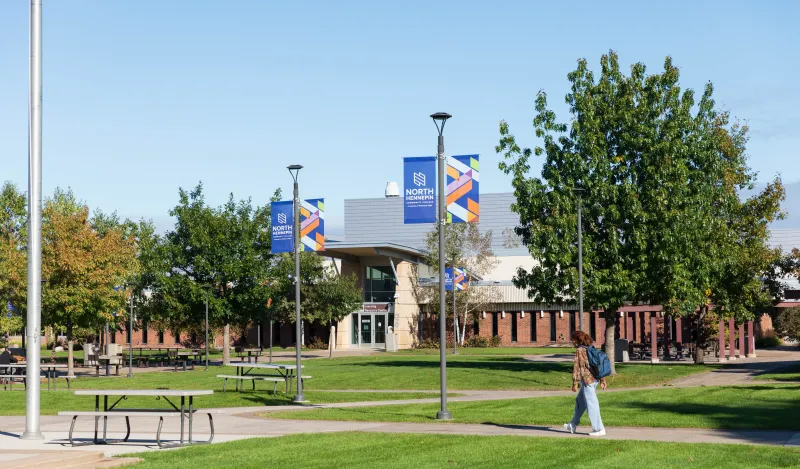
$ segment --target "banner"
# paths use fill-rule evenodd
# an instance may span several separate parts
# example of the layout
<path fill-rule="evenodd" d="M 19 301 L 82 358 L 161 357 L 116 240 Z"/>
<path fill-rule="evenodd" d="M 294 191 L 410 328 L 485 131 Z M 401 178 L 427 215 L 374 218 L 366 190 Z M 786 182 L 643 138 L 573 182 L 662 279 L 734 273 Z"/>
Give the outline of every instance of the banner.
<path fill-rule="evenodd" d="M 304 251 L 323 251 L 325 243 L 324 232 L 324 199 L 308 199 L 301 202 L 300 213 L 300 230 L 301 242 Z"/>
<path fill-rule="evenodd" d="M 436 157 L 430 156 L 426 157 L 404 157 L 404 224 L 435 223 L 437 218 L 436 213 Z"/>
<path fill-rule="evenodd" d="M 288 252 L 293 252 L 293 201 L 279 201 L 271 203 L 271 252 L 274 254 Z"/>
<path fill-rule="evenodd" d="M 457 292 L 458 291 L 462 291 L 467 289 L 467 285 L 466 268 L 457 268 L 445 267 L 445 291 L 452 291 L 454 282 L 455 282 Z"/>
<path fill-rule="evenodd" d="M 453 269 L 450 267 L 446 267 L 445 270 L 445 289 L 446 291 L 450 291 L 452 290 L 453 282 Z"/>
<path fill-rule="evenodd" d="M 454 156 L 448 158 L 446 169 L 446 189 L 447 223 L 479 222 L 479 154 Z"/>

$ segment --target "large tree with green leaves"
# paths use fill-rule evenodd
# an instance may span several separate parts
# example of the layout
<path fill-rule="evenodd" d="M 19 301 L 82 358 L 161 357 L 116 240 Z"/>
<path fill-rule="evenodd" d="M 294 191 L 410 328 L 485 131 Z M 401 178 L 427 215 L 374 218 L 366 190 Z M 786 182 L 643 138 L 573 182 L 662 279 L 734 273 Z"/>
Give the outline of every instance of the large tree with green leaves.
<path fill-rule="evenodd" d="M 27 282 L 26 275 L 26 256 L 24 251 L 27 241 L 27 214 L 25 194 L 10 182 L 5 182 L 0 190 L 0 333 L 5 334 L 22 330 L 25 307 Z M 9 309 L 7 305 L 12 305 L 13 309 Z"/>
<path fill-rule="evenodd" d="M 269 298 L 269 290 L 265 285 L 271 263 L 269 228 L 270 205 L 254 208 L 250 199 L 235 201 L 232 194 L 224 205 L 215 209 L 205 202 L 202 184 L 198 184 L 192 191 L 179 190 L 179 204 L 169 212 L 176 220 L 175 229 L 167 233 L 155 250 L 158 254 L 147 260 L 152 293 L 143 312 L 144 319 L 164 321 L 174 328 L 196 327 L 204 322 L 206 290 L 210 288 L 209 319 L 212 327 L 223 327 L 223 359 L 226 364 L 230 361 L 230 325 L 242 326 L 263 313 Z"/>

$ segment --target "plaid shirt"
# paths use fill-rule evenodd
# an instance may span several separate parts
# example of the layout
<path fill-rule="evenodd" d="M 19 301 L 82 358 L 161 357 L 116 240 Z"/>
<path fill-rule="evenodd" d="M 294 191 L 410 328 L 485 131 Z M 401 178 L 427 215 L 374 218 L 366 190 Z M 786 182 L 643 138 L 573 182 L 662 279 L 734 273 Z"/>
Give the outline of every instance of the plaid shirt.
<path fill-rule="evenodd" d="M 585 348 L 580 345 L 576 350 L 575 354 L 572 377 L 573 377 L 573 386 L 576 386 L 582 382 L 588 385 L 593 384 L 597 382 L 592 373 L 590 367 L 587 352 Z M 605 378 L 601 378 L 600 383 L 605 382 Z"/>

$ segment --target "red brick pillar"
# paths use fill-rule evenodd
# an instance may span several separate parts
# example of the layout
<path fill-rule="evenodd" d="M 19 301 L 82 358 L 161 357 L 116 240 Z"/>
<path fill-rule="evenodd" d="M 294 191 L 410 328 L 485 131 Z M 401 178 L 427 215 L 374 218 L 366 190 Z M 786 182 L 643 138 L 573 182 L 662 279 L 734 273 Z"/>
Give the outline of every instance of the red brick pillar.
<path fill-rule="evenodd" d="M 629 342 L 635 342 L 635 332 L 633 329 L 633 319 L 632 314 L 636 313 L 625 313 L 626 317 L 626 337 Z"/>
<path fill-rule="evenodd" d="M 676 341 L 677 343 L 682 344 L 682 334 L 683 330 L 682 319 L 679 317 L 675 319 L 676 335 Z"/>
<path fill-rule="evenodd" d="M 745 351 L 744 332 L 744 323 L 743 323 L 739 325 L 738 334 L 739 334 L 738 347 L 738 354 L 740 358 L 744 358 L 746 353 Z"/>
<path fill-rule="evenodd" d="M 651 313 L 650 321 L 651 343 L 651 363 L 659 363 L 658 355 L 657 338 L 658 340 L 657 327 L 657 320 L 656 313 Z"/>
<path fill-rule="evenodd" d="M 755 358 L 756 356 L 754 330 L 754 324 L 752 320 L 747 322 L 748 333 L 747 331 L 748 339 L 746 357 L 751 358 Z"/>
<path fill-rule="evenodd" d="M 724 321 L 720 318 L 718 326 L 718 342 L 719 354 L 718 352 L 719 362 L 721 363 L 726 361 L 725 341 L 724 326 Z"/>
<path fill-rule="evenodd" d="M 729 360 L 736 360 L 735 337 L 735 333 L 736 329 L 735 322 L 734 318 L 730 318 L 728 321 L 729 337 Z"/>

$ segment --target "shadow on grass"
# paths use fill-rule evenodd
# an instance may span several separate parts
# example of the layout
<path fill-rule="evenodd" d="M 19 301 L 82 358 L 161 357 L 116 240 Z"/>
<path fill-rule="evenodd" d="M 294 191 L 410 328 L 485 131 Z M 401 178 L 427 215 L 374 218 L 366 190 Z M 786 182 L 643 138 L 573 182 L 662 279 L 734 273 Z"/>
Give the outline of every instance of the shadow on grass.
<path fill-rule="evenodd" d="M 447 363 L 447 369 L 483 370 L 517 372 L 571 373 L 572 363 L 544 362 L 534 362 L 520 358 L 501 358 L 484 358 L 472 360 L 462 358 L 457 360 L 449 359 Z M 409 368 L 438 369 L 440 365 L 439 360 L 387 360 L 348 364 L 354 366 L 391 368 Z"/>

